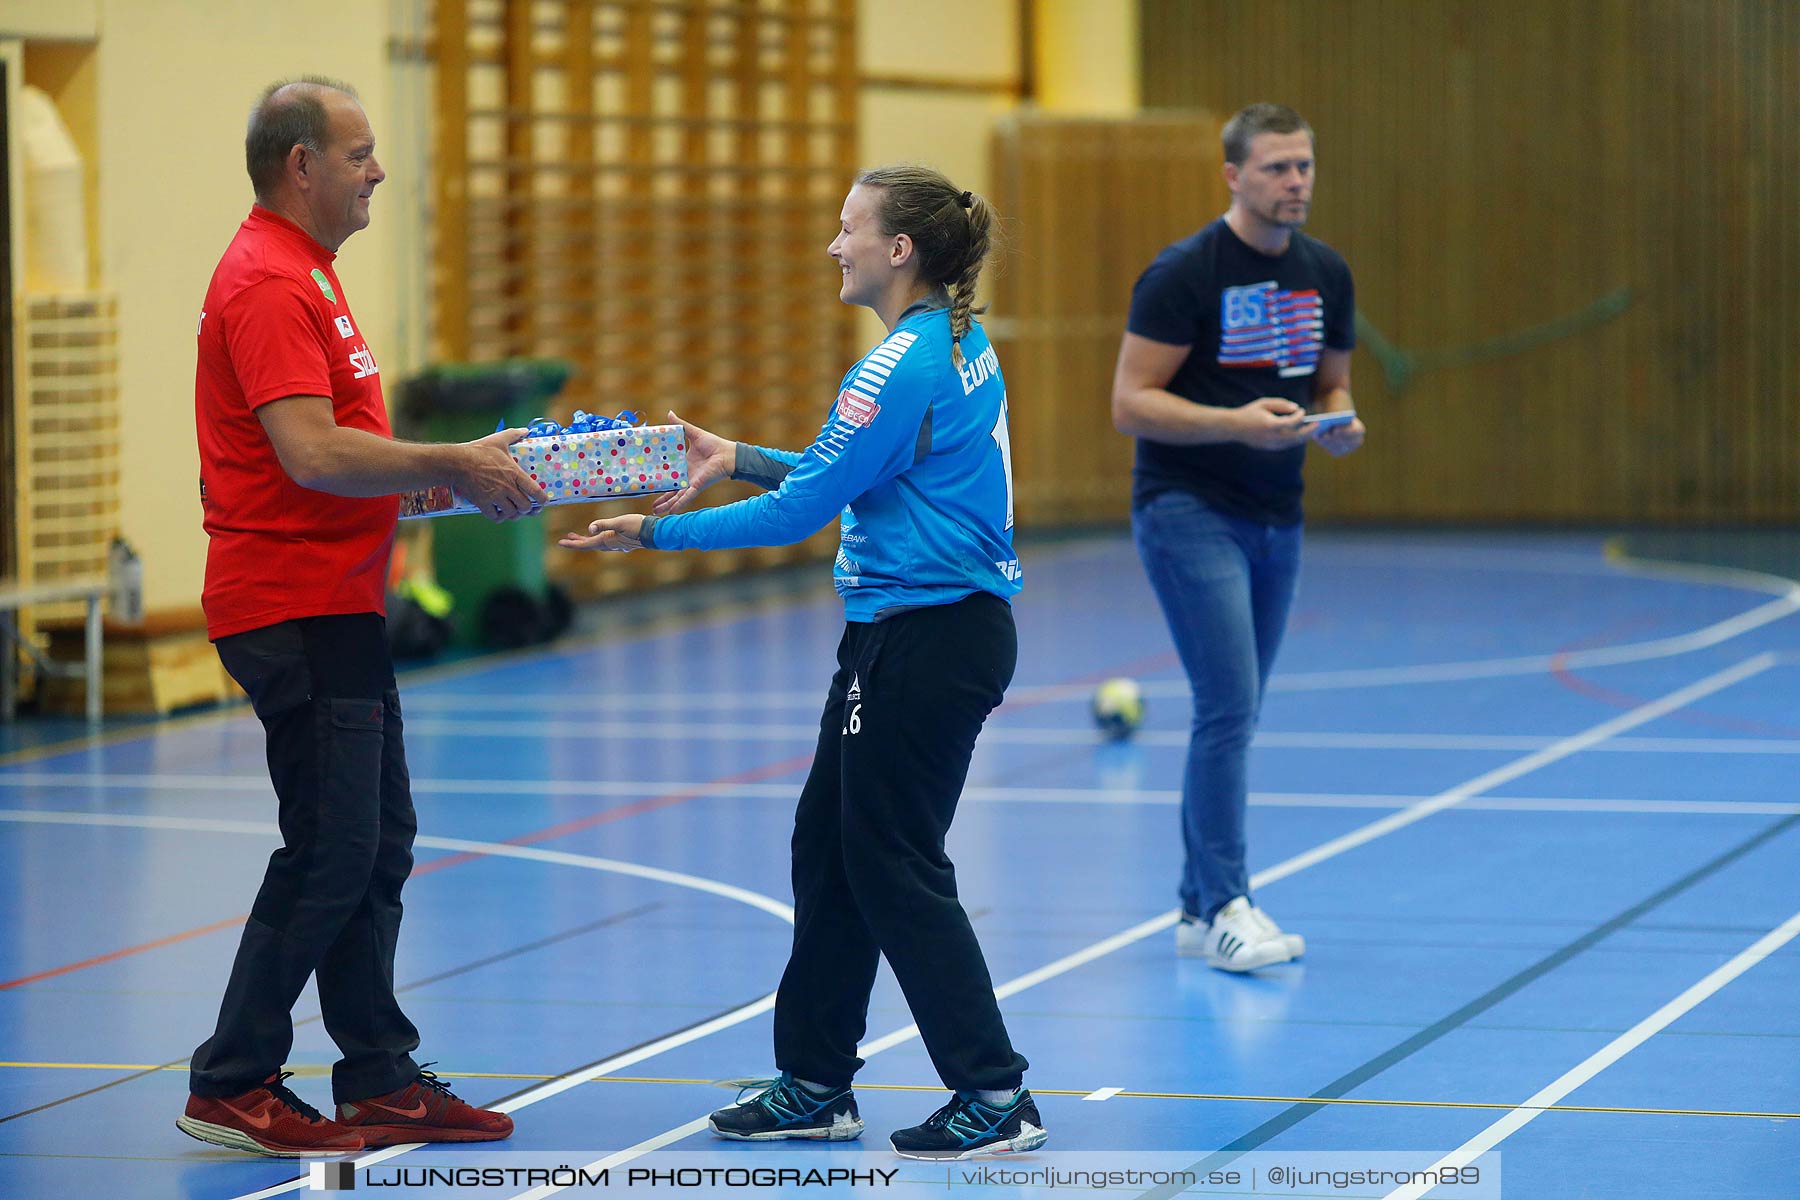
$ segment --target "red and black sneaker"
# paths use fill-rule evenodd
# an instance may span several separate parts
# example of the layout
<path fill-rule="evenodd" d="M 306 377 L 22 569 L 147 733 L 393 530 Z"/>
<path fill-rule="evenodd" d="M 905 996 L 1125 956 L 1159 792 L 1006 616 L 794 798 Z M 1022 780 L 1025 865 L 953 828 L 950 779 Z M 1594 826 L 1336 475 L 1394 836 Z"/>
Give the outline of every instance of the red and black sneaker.
<path fill-rule="evenodd" d="M 433 1072 L 422 1068 L 414 1082 L 389 1094 L 338 1104 L 338 1123 L 352 1133 L 359 1134 L 368 1147 L 427 1142 L 464 1142 L 497 1140 L 509 1137 L 515 1125 L 510 1117 L 502 1113 L 476 1108 L 459 1099 Z"/>
<path fill-rule="evenodd" d="M 365 1148 L 365 1139 L 357 1132 L 327 1118 L 300 1099 L 283 1083 L 293 1073 L 284 1072 L 271 1076 L 263 1085 L 230 1097 L 218 1098 L 190 1095 L 184 1114 L 176 1119 L 177 1128 L 190 1136 L 208 1143 L 264 1156 L 297 1157 L 354 1153 Z"/>

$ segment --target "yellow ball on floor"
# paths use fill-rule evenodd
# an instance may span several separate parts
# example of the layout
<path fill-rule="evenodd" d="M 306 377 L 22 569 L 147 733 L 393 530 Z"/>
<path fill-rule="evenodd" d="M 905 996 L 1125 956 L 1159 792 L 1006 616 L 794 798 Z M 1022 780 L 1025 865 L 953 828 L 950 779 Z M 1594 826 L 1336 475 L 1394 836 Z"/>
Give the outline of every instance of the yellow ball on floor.
<path fill-rule="evenodd" d="M 1129 739 L 1141 724 L 1145 713 L 1145 703 L 1141 688 L 1134 679 L 1117 677 L 1102 682 L 1096 689 L 1092 701 L 1092 711 L 1096 724 L 1109 740 L 1122 741 Z"/>

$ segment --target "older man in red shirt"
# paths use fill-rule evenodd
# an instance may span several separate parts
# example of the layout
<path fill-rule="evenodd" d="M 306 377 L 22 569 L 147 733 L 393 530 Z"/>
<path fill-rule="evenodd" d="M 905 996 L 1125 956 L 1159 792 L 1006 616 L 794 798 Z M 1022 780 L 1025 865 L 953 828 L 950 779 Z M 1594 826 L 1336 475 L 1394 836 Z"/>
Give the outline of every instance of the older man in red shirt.
<path fill-rule="evenodd" d="M 523 431 L 508 431 L 465 444 L 410 444 L 391 438 L 377 365 L 332 266 L 340 245 L 369 222 L 370 196 L 383 178 L 368 120 L 348 85 L 309 78 L 268 88 L 250 117 L 245 154 L 257 201 L 215 269 L 200 318 L 196 400 L 203 521 L 210 539 L 203 599 L 210 637 L 263 723 L 284 845 L 272 855 L 237 952 L 215 1031 L 193 1056 L 189 1103 L 177 1127 L 203 1141 L 270 1156 L 340 1153 L 404 1142 L 493 1140 L 511 1134 L 511 1118 L 464 1104 L 411 1057 L 420 1039 L 393 995 L 395 949 L 416 824 L 403 745 L 401 711 L 385 635 L 385 583 L 401 491 L 448 483 L 497 521 L 532 513 L 545 495 L 506 452 Z M 288 1090 L 281 1068 L 293 1041 L 291 1010 L 308 978 L 316 974 L 324 1025 L 343 1055 L 332 1070 L 337 1119 L 327 1119 Z"/>

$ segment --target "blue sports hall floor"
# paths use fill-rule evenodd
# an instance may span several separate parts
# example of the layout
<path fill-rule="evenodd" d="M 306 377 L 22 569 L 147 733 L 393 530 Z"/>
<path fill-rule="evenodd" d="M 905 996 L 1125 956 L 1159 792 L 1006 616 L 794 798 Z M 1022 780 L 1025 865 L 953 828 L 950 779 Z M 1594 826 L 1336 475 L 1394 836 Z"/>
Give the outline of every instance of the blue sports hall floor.
<path fill-rule="evenodd" d="M 1257 901 L 1309 943 L 1303 961 L 1236 978 L 1173 954 L 1178 788 L 1190 703 L 1161 618 L 1123 532 L 1025 545 L 1019 677 L 982 738 L 950 843 L 959 878 L 1052 1141 L 1007 1168 L 1145 1165 L 1117 1195 L 1495 1196 L 1454 1186 L 1329 1183 L 1274 1189 L 1280 1163 L 1487 1164 L 1512 1200 L 1800 1197 L 1800 585 L 1770 573 L 1621 556 L 1598 534 L 1321 532 L 1310 533 L 1301 590 L 1252 758 L 1251 847 Z M 421 834 L 398 967 L 404 1000 L 440 1073 L 473 1102 L 506 1102 L 519 1131 L 502 1146 L 382 1150 L 357 1164 L 361 1189 L 391 1196 L 555 1195 L 526 1165 L 630 1169 L 800 1164 L 794 1176 L 718 1194 L 1065 1195 L 1100 1191 L 901 1162 L 885 1138 L 938 1106 L 942 1090 L 886 970 L 873 997 L 859 1096 L 868 1131 L 859 1143 L 760 1148 L 711 1140 L 698 1120 L 735 1094 L 712 1081 L 770 1073 L 770 1002 L 791 934 L 786 844 L 842 617 L 820 563 L 796 582 L 655 617 L 658 600 L 585 614 L 587 633 L 538 650 L 410 672 L 401 681 Z M 316 1189 L 306 1163 L 232 1155 L 179 1134 L 186 1056 L 209 1031 L 241 922 L 277 836 L 257 725 L 243 707 L 85 733 L 36 718 L 0 730 L 0 1196 L 249 1198 Z M 1149 718 L 1130 744 L 1102 744 L 1086 707 L 1096 682 L 1122 674 L 1144 682 Z M 323 1107 L 333 1057 L 310 989 L 296 1012 L 295 1089 Z M 835 1166 L 900 1174 L 826 1189 L 803 1174 Z M 496 1187 L 455 1169 L 480 1162 L 519 1168 Z M 670 1174 L 628 1194 L 701 1194 Z"/>

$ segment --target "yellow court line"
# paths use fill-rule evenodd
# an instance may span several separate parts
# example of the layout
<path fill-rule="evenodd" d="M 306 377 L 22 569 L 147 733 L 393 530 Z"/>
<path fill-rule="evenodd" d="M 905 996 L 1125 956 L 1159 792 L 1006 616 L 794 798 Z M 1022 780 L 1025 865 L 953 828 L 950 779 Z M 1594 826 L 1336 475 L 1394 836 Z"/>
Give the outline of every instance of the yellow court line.
<path fill-rule="evenodd" d="M 1178 1100 L 1386 1107 L 1439 1108 L 1443 1109 L 1599 1113 L 1604 1114 L 1750 1118 L 1757 1119 L 1800 1119 L 1800 1112 L 1772 1112 L 1612 1106 L 1559 1105 L 1529 1106 L 1503 1103 L 1233 1094 L 1126 1091 L 1111 1097 Z M 188 1065 L 109 1063 L 0 1062 L 0 1068 L 79 1069 L 146 1071 L 154 1070 L 188 1071 Z M 711 1079 L 601 1076 L 586 1082 L 670 1085 L 719 1086 L 724 1082 Z M 433 1072 L 442 1078 L 547 1081 L 562 1077 L 557 1075 L 472 1072 Z M 858 1084 L 860 1090 L 935 1092 L 945 1090 L 939 1085 Z M 1033 1094 L 1073 1097 L 1089 1096 L 1094 1089 L 1056 1089 L 1032 1087 Z"/>
<path fill-rule="evenodd" d="M 38 1062 L 8 1062 L 0 1061 L 0 1068 L 74 1069 L 131 1070 L 188 1070 L 187 1065 L 171 1066 L 164 1064 L 92 1063 Z"/>

